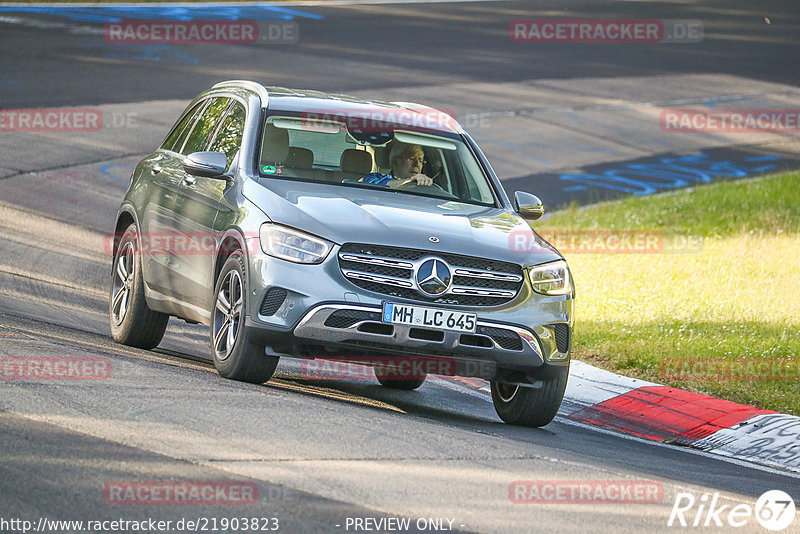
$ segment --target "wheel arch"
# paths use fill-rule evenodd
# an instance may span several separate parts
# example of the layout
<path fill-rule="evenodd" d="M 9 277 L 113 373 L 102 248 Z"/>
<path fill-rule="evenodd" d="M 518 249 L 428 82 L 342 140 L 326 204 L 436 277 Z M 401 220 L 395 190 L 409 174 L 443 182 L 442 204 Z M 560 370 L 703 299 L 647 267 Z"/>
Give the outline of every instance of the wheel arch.
<path fill-rule="evenodd" d="M 226 261 L 234 252 L 239 251 L 245 256 L 245 274 L 249 280 L 249 261 L 244 236 L 238 229 L 230 229 L 224 233 L 220 241 L 214 266 L 214 274 L 213 279 L 215 284 Z"/>
<path fill-rule="evenodd" d="M 134 209 L 128 205 L 122 205 L 118 213 L 113 236 L 113 245 L 111 248 L 112 258 L 115 257 L 122 235 L 127 227 L 131 224 L 135 224 L 138 230 L 139 226 L 138 219 Z M 140 241 L 141 237 L 137 231 L 137 240 Z M 136 243 L 141 251 L 141 242 Z"/>

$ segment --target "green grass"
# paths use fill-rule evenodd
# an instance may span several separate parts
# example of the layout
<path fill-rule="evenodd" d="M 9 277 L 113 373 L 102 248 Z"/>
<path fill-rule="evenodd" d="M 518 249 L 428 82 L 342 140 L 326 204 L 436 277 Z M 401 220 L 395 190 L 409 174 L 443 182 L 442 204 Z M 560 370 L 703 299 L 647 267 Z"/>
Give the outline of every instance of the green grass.
<path fill-rule="evenodd" d="M 653 235 L 664 234 L 667 244 L 690 234 L 700 245 L 685 251 L 644 254 L 594 254 L 563 250 L 573 271 L 578 295 L 573 353 L 574 357 L 616 372 L 785 413 L 800 414 L 800 378 L 757 380 L 710 380 L 670 381 L 661 371 L 664 360 L 693 361 L 704 359 L 749 363 L 774 362 L 797 366 L 800 355 L 800 174 L 792 173 L 749 180 L 721 182 L 671 194 L 630 198 L 582 209 L 572 207 L 534 226 L 544 236 L 575 231 L 579 233 L 639 231 Z"/>

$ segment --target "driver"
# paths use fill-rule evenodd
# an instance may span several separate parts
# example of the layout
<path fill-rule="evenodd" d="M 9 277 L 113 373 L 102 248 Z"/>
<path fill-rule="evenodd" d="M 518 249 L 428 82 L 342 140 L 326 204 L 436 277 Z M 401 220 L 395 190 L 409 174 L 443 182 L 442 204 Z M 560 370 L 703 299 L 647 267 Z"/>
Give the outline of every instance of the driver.
<path fill-rule="evenodd" d="M 392 144 L 389 155 L 391 170 L 389 174 L 384 174 L 377 172 L 368 174 L 359 180 L 361 182 L 382 185 L 392 188 L 397 188 L 417 182 L 413 185 L 428 186 L 433 185 L 433 179 L 421 173 L 425 160 L 423 148 L 419 145 L 405 143 L 395 140 Z"/>

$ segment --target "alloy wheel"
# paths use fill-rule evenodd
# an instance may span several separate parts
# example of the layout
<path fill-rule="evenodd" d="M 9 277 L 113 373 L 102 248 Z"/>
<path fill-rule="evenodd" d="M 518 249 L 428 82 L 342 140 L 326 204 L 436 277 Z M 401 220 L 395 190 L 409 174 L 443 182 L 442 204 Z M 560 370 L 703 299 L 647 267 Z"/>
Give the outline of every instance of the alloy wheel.
<path fill-rule="evenodd" d="M 519 388 L 519 385 L 507 384 L 498 384 L 497 390 L 499 398 L 504 402 L 511 402 L 516 395 Z"/>
<path fill-rule="evenodd" d="M 214 322 L 214 349 L 218 360 L 224 360 L 228 358 L 234 346 L 239 327 L 243 300 L 241 274 L 236 270 L 231 270 L 225 277 L 216 299 Z"/>
<path fill-rule="evenodd" d="M 127 241 L 118 255 L 115 270 L 112 303 L 111 307 L 113 320 L 116 325 L 120 325 L 123 321 L 128 311 L 134 281 L 135 271 L 135 250 L 134 241 Z"/>

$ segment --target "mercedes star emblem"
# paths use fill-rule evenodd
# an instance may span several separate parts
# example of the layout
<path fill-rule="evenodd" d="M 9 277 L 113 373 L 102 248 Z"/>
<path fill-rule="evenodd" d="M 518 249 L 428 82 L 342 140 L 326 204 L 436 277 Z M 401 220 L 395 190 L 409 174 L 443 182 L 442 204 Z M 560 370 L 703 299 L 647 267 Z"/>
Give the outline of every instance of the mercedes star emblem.
<path fill-rule="evenodd" d="M 433 258 L 425 261 L 419 266 L 416 274 L 416 278 L 419 289 L 425 294 L 430 295 L 440 295 L 446 291 L 449 287 L 451 282 L 451 273 L 447 264 L 443 261 L 438 259 Z"/>

